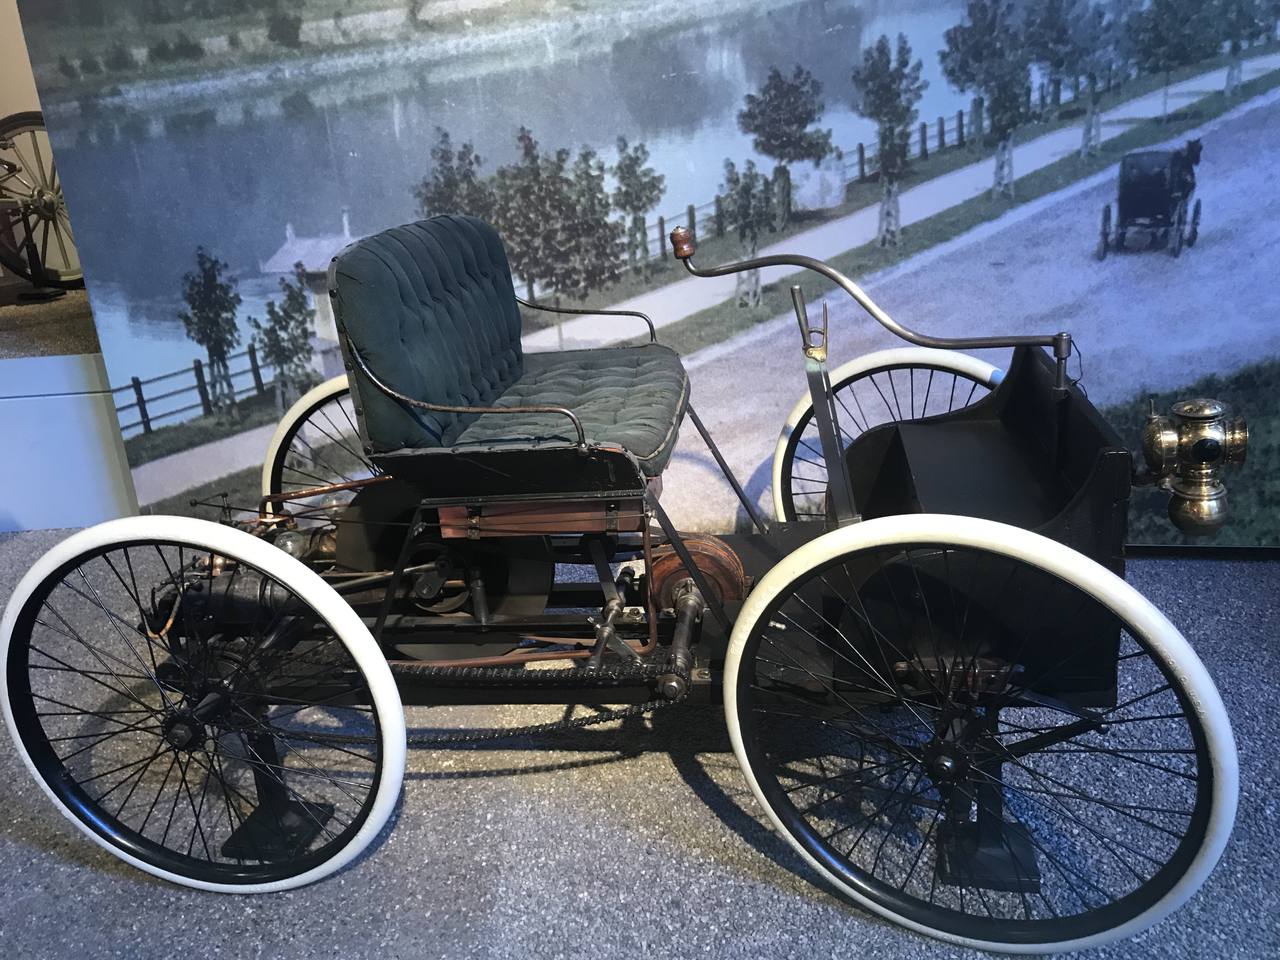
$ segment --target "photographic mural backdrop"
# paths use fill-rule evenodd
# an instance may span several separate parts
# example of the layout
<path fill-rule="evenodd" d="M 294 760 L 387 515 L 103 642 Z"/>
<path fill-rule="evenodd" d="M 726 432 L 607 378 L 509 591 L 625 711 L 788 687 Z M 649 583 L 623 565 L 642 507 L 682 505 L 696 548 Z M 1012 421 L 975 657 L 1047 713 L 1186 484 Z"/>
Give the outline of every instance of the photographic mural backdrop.
<path fill-rule="evenodd" d="M 906 325 L 944 336 L 1071 330 L 1080 347 L 1071 371 L 1134 448 L 1146 399 L 1214 394 L 1248 417 L 1254 435 L 1247 465 L 1230 477 L 1233 518 L 1217 542 L 1279 544 L 1280 300 L 1273 283 L 1280 238 L 1280 4 L 1275 0 L 778 0 L 18 0 L 141 501 L 155 511 L 215 513 L 189 500 L 254 504 L 262 458 L 280 411 L 312 384 L 340 372 L 321 277 L 329 258 L 352 239 L 435 212 L 473 212 L 495 222 L 507 240 L 520 291 L 566 306 L 627 304 L 649 312 L 691 366 L 695 401 L 753 496 L 768 506 L 776 434 L 804 387 L 802 358 L 781 273 L 720 284 L 686 278 L 666 253 L 662 231 L 693 221 L 704 263 L 780 248 L 835 261 Z M 1131 229 L 1122 252 L 1098 259 L 1104 205 L 1116 208 L 1119 158 L 1134 149 L 1176 149 L 1192 138 L 1203 146 L 1195 175 L 1202 211 L 1194 246 L 1173 257 L 1165 237 Z M 696 434 L 686 431 L 663 493 L 681 524 L 716 529 L 740 519 Z M 811 303 L 830 301 L 834 362 L 895 344 L 885 331 L 813 279 L 802 280 Z M 615 322 L 577 320 L 558 328 L 536 313 L 525 318 L 528 350 L 603 343 L 636 335 Z M 1135 497 L 1133 540 L 1176 541 L 1157 496 Z"/>

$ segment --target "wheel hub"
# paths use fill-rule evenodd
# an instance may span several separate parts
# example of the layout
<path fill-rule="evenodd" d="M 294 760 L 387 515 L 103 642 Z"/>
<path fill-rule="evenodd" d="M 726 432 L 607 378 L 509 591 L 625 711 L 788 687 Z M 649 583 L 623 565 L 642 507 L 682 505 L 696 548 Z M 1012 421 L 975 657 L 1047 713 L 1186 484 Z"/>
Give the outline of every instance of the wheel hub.
<path fill-rule="evenodd" d="M 58 198 L 56 193 L 42 187 L 36 189 L 33 193 L 30 201 L 29 208 L 34 214 L 44 220 L 51 221 L 57 216 L 58 208 Z"/>
<path fill-rule="evenodd" d="M 224 679 L 189 676 L 180 685 L 169 682 L 164 685 L 181 694 L 180 703 L 170 709 L 161 724 L 163 738 L 177 750 L 193 750 L 199 748 L 208 738 L 211 724 L 228 725 L 231 711 L 236 699 L 236 690 Z"/>
<path fill-rule="evenodd" d="M 166 718 L 162 724 L 163 736 L 166 742 L 178 750 L 195 750 L 206 740 L 204 724 L 190 714 L 175 714 Z"/>
<path fill-rule="evenodd" d="M 934 782 L 941 785 L 949 785 L 962 781 L 967 778 L 971 765 L 970 758 L 952 741 L 935 740 L 926 746 L 923 757 L 925 767 Z"/>

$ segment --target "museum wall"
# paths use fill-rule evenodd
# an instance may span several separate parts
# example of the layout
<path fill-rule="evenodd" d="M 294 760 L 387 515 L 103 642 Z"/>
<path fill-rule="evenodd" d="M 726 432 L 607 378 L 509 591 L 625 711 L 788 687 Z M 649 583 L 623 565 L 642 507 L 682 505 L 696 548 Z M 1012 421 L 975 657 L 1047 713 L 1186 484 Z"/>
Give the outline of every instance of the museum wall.
<path fill-rule="evenodd" d="M 68 293 L 55 302 L 36 304 L 19 299 L 32 288 L 26 281 L 0 270 L 0 443 L 8 466 L 0 474 L 0 533 L 17 530 L 80 526 L 132 513 L 137 509 L 111 394 L 90 310 L 83 291 Z M 0 0 L 0 118 L 40 109 L 15 0 Z"/>
<path fill-rule="evenodd" d="M 0 5 L 0 116 L 6 116 L 20 111 L 37 109 L 39 104 L 35 83 L 31 71 L 15 0 Z"/>
<path fill-rule="evenodd" d="M 805 382 L 784 271 L 722 282 L 688 279 L 667 253 L 664 233 L 677 223 L 694 225 L 704 264 L 784 249 L 834 261 L 907 325 L 939 336 L 1072 332 L 1078 345 L 1070 372 L 1134 449 L 1147 399 L 1216 394 L 1252 420 L 1256 447 L 1231 482 L 1232 519 L 1215 543 L 1280 543 L 1275 501 L 1280 340 L 1268 253 L 1280 240 L 1280 195 L 1270 174 L 1280 145 L 1280 54 L 1263 4 L 1249 29 L 1166 56 L 1137 42 L 1144 4 L 1119 0 L 1075 6 L 1099 18 L 1093 35 L 1080 25 L 1070 70 L 1030 53 L 1015 97 L 985 103 L 943 54 L 967 14 L 964 2 L 596 0 L 575 4 L 462 0 L 421 4 L 246 0 L 19 0 L 31 55 L 76 226 L 110 389 L 142 510 L 218 515 L 224 505 L 249 510 L 262 491 L 261 464 L 280 416 L 309 387 L 341 370 L 322 280 L 327 261 L 349 241 L 431 213 L 469 212 L 498 221 L 517 265 L 517 288 L 545 302 L 644 309 L 691 368 L 695 402 L 754 498 L 771 511 L 774 443 Z M 1192 140 L 1204 150 L 1194 174 L 1203 217 L 1174 257 L 1169 231 L 1134 229 L 1098 248 L 1104 207 L 1116 218 L 1120 158 L 1135 150 L 1185 151 Z M 686 432 L 665 482 L 671 510 L 683 525 L 712 529 L 743 522 L 731 493 L 708 493 L 715 466 L 695 434 Z M 906 74 L 919 61 L 910 125 L 897 152 L 882 150 L 868 100 L 870 52 L 882 36 L 889 66 L 903 37 Z M 899 342 L 812 277 L 803 281 L 812 305 L 830 304 L 833 366 Z M 620 342 L 636 334 L 614 322 L 574 318 L 560 325 L 527 315 L 526 351 Z M 1133 540 L 1176 540 L 1159 495 L 1134 497 Z M 556 185 L 545 209 L 520 192 L 524 176 Z M 789 117 L 770 128 L 772 107 L 794 94 Z M 982 356 L 1006 366 L 1007 351 Z"/>

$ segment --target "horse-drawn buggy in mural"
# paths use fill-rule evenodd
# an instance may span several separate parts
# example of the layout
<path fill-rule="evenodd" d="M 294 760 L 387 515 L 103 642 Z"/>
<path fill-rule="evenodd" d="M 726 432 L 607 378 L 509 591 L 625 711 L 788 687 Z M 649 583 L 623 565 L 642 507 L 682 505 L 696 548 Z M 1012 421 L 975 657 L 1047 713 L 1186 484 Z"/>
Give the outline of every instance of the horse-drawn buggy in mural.
<path fill-rule="evenodd" d="M 1162 246 L 1174 257 L 1179 257 L 1184 247 L 1193 247 L 1197 240 L 1201 215 L 1201 201 L 1193 196 L 1196 184 L 1195 169 L 1201 160 L 1202 146 L 1200 139 L 1192 139 L 1176 150 L 1142 150 L 1128 153 L 1121 159 L 1114 221 L 1110 202 L 1103 207 L 1099 240 L 1096 250 L 1097 259 L 1103 260 L 1109 252 L 1127 251 L 1130 234 L 1139 233 L 1146 237 L 1149 249 Z"/>
<path fill-rule="evenodd" d="M 619 347 L 525 354 L 518 302 L 500 237 L 472 217 L 436 217 L 357 241 L 333 260 L 329 282 L 348 373 L 302 398 L 276 431 L 250 520 L 132 517 L 83 530 L 52 549 L 21 581 L 2 619 L 5 719 L 26 764 L 52 802 L 95 843 L 147 872 L 193 888 L 246 893 L 297 888 L 350 864 L 387 823 L 399 794 L 408 745 L 428 770 L 443 748 L 722 700 L 733 748 L 750 787 L 780 834 L 842 896 L 916 930 L 959 943 L 1019 952 L 1074 948 L 1132 934 L 1169 913 L 1198 889 L 1225 847 L 1237 800 L 1236 749 L 1220 697 L 1185 638 L 1123 579 L 1127 504 L 1133 483 L 1164 484 L 1177 522 L 1202 533 L 1223 519 L 1222 470 L 1245 455 L 1245 426 L 1204 400 L 1149 419 L 1142 468 L 1069 376 L 1069 334 L 937 340 L 905 328 L 827 264 L 784 255 L 700 270 L 688 232 L 673 233 L 674 253 L 699 277 L 781 265 L 816 270 L 909 344 L 829 369 L 827 320 L 811 321 L 798 286 L 793 288 L 807 390 L 784 426 L 775 456 L 774 517 L 747 497 L 692 406 L 686 369 L 642 314 L 615 313 L 620 337 L 647 331 L 647 341 Z M 684 423 L 702 437 L 741 501 L 743 525 L 719 536 L 680 533 L 662 505 L 662 478 Z M 458 704 L 614 704 L 519 729 L 457 725 Z M 404 707 L 431 706 L 441 722 L 407 733 Z M 1007 370 L 957 351 L 1011 347 Z"/>

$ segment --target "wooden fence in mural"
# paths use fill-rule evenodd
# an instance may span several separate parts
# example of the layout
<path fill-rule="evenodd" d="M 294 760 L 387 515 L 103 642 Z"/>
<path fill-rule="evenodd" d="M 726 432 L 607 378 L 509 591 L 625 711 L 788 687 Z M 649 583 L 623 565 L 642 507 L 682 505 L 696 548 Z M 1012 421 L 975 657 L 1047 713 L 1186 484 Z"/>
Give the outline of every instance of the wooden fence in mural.
<path fill-rule="evenodd" d="M 195 358 L 190 365 L 171 372 L 144 379 L 134 376 L 128 384 L 113 388 L 111 392 L 116 399 L 116 412 L 125 436 L 136 430 L 145 433 L 152 433 L 158 422 L 175 418 L 188 419 L 197 412 L 207 417 L 215 412 L 204 361 Z M 250 343 L 247 349 L 228 356 L 234 399 L 265 395 L 274 384 L 274 375 L 270 366 L 260 363 L 254 343 Z M 237 361 L 248 361 L 236 368 Z"/>
<path fill-rule="evenodd" d="M 920 121 L 908 137 L 908 153 L 917 160 L 927 160 L 931 153 L 941 153 L 950 149 L 961 149 L 981 139 L 986 130 L 982 109 L 977 103 L 968 110 L 960 109 L 954 115 L 940 116 L 934 122 Z M 722 198 L 718 196 L 701 204 L 690 204 L 682 211 L 668 216 L 658 215 L 654 223 L 646 225 L 646 253 L 649 259 L 667 259 L 670 255 L 666 231 L 677 225 L 684 225 L 697 236 L 699 224 L 710 228 L 709 236 L 724 236 L 725 224 Z M 853 150 L 844 151 L 838 167 L 844 188 L 852 183 L 865 182 L 878 178 L 879 169 L 877 147 L 858 142 Z M 1046 87 L 1041 83 L 1038 96 L 1039 115 L 1043 117 L 1049 108 Z M 1068 85 L 1061 90 L 1061 105 L 1065 106 L 1078 99 L 1078 94 Z M 1032 90 L 1027 88 L 1027 110 L 1032 113 Z M 1110 90 L 1112 79 L 1108 77 L 1103 89 Z"/>

